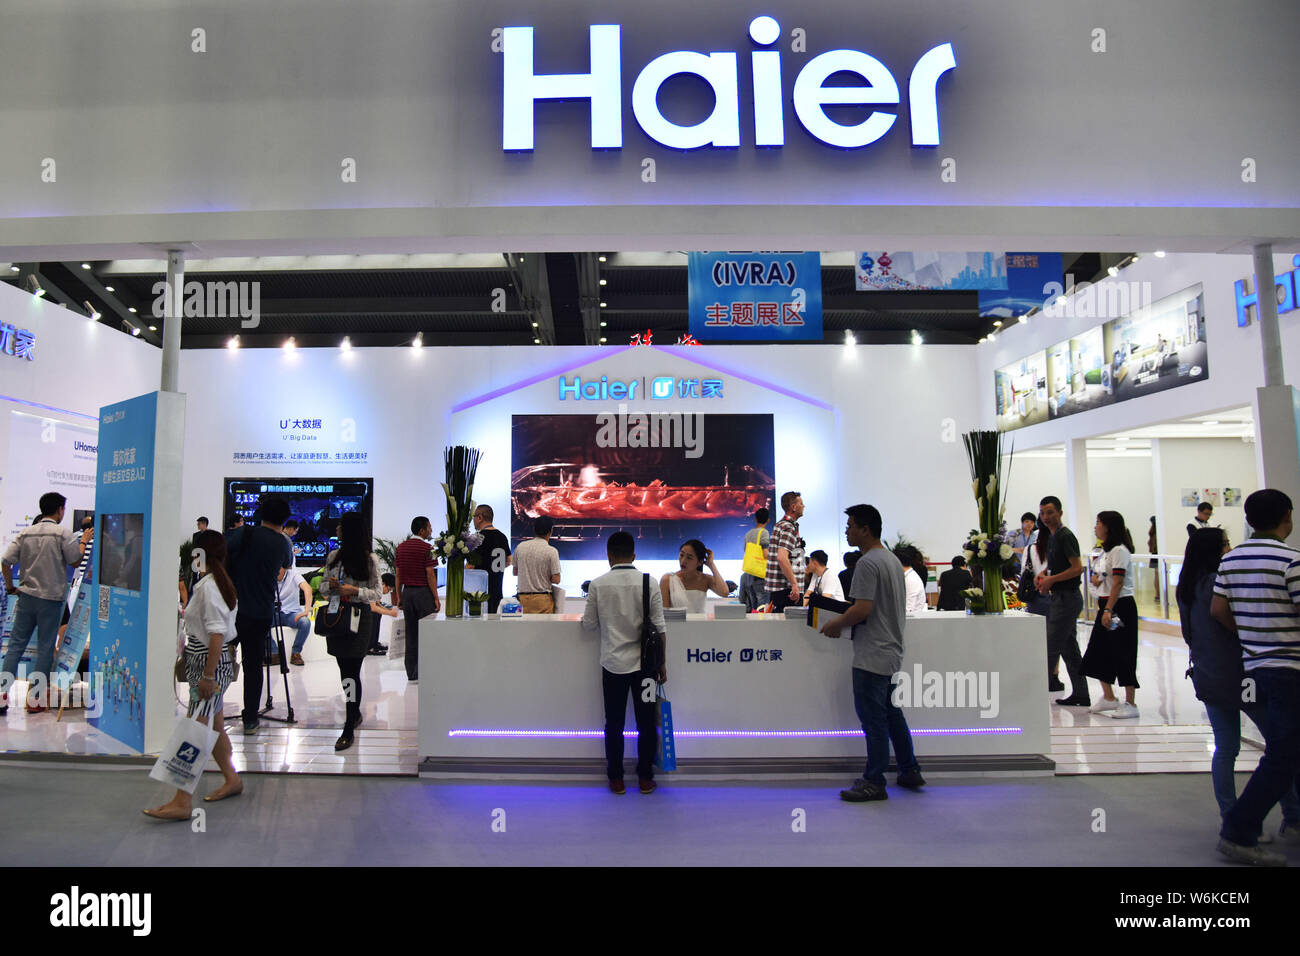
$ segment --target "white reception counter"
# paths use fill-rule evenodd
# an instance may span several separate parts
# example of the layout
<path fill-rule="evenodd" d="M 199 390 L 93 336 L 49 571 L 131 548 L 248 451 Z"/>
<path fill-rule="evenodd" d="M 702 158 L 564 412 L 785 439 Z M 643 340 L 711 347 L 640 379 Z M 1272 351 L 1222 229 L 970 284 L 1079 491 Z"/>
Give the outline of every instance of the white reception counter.
<path fill-rule="evenodd" d="M 603 714 L 597 633 L 582 630 L 577 614 L 453 621 L 426 617 L 420 627 L 419 742 L 422 775 L 579 774 L 603 776 Z M 861 772 L 866 745 L 852 700 L 850 640 L 830 640 L 802 623 L 758 614 L 743 620 L 715 620 L 692 614 L 684 621 L 668 622 L 668 695 L 673 704 L 678 771 L 720 775 Z M 924 771 L 1051 772 L 1044 618 L 1018 613 L 974 617 L 958 612 L 930 612 L 907 619 L 905 661 L 897 686 Z M 629 702 L 627 752 L 635 760 L 635 730 Z"/>

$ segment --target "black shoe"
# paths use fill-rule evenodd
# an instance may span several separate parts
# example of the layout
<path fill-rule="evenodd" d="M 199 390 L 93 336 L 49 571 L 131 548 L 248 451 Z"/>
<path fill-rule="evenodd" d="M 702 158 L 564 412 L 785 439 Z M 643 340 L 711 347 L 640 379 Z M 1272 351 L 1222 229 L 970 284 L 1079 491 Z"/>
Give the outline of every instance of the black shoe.
<path fill-rule="evenodd" d="M 1059 692 L 1065 690 L 1065 685 L 1055 677 L 1049 677 L 1049 684 L 1048 686 L 1049 692 Z"/>
<path fill-rule="evenodd" d="M 353 728 L 345 728 L 342 734 L 335 743 L 334 748 L 336 752 L 345 750 L 351 747 L 354 742 Z"/>
<path fill-rule="evenodd" d="M 904 772 L 899 773 L 897 779 L 897 785 L 904 788 L 916 790 L 927 785 L 919 770 L 909 770 Z"/>
<path fill-rule="evenodd" d="M 1055 705 L 1067 706 L 1090 707 L 1091 703 L 1090 697 L 1084 697 L 1080 698 L 1072 695 L 1054 701 Z"/>
<path fill-rule="evenodd" d="M 885 788 L 864 779 L 858 779 L 852 784 L 851 788 L 840 792 L 841 799 L 850 802 L 863 802 L 887 800 L 888 796 Z"/>
<path fill-rule="evenodd" d="M 243 721 L 243 729 L 245 734 L 248 735 L 256 733 L 260 725 L 260 721 L 254 718 L 252 721 L 246 720 Z"/>

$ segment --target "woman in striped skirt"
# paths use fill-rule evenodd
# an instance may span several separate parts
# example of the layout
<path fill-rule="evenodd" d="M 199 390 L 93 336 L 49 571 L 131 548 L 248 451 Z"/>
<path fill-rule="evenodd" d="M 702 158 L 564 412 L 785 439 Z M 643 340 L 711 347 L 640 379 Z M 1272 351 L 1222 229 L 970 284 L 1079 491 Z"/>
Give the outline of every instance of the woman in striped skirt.
<path fill-rule="evenodd" d="M 236 588 L 225 566 L 226 548 L 223 536 L 213 529 L 195 535 L 194 544 L 203 572 L 195 586 L 185 612 L 186 645 L 184 658 L 190 698 L 188 714 L 203 724 L 217 728 L 220 735 L 212 754 L 224 777 L 223 785 L 205 797 L 207 803 L 239 795 L 243 790 L 243 784 L 232 763 L 232 747 L 224 727 L 222 696 L 234 677 L 235 617 L 237 601 Z M 192 796 L 178 789 L 171 801 L 160 806 L 143 810 L 143 814 L 162 820 L 190 820 L 192 812 Z"/>

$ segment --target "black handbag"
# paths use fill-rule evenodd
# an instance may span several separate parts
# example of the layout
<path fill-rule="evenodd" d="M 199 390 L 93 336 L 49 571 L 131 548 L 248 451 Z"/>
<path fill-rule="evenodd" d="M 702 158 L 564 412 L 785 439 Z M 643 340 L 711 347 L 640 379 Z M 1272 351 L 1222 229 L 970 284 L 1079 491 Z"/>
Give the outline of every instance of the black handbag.
<path fill-rule="evenodd" d="M 655 628 L 650 618 L 650 574 L 643 574 L 643 616 L 641 642 L 641 673 L 645 675 L 657 676 L 666 665 L 664 635 Z"/>
<path fill-rule="evenodd" d="M 318 610 L 314 625 L 314 633 L 325 637 L 328 654 L 340 658 L 364 657 L 372 643 L 372 636 L 374 613 L 367 605 L 340 601 L 339 611 L 331 615 L 328 611 L 328 607 Z"/>
<path fill-rule="evenodd" d="M 1038 592 L 1034 582 L 1035 576 L 1032 567 L 1027 566 L 1022 574 L 1018 585 L 1017 594 L 1018 599 L 1025 605 L 1030 605 L 1038 596 Z"/>

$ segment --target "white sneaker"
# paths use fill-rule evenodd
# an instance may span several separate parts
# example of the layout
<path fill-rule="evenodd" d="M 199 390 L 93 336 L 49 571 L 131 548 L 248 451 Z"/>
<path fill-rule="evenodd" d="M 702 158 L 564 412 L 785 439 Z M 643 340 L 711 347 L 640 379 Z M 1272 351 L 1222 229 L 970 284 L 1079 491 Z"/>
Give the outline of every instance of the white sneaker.
<path fill-rule="evenodd" d="M 1135 705 L 1124 702 L 1117 702 L 1117 706 L 1110 710 L 1107 715 L 1113 719 L 1130 719 L 1139 717 L 1139 710 Z"/>
<path fill-rule="evenodd" d="M 1091 706 L 1089 710 L 1090 713 L 1099 714 L 1117 709 L 1120 703 L 1118 699 L 1112 699 L 1108 700 L 1103 697 Z"/>

